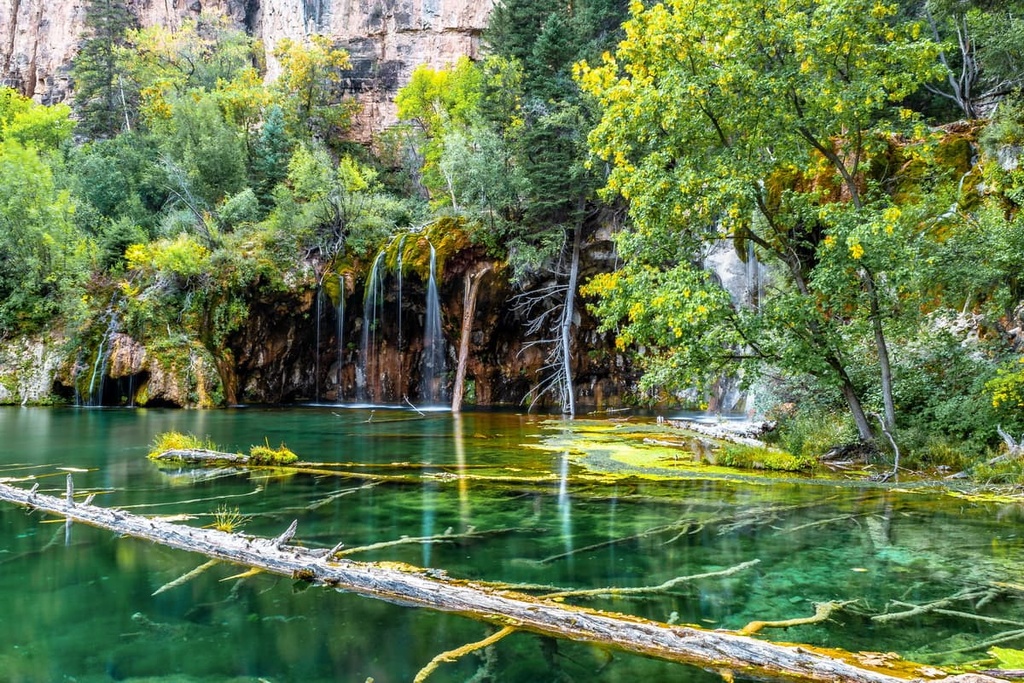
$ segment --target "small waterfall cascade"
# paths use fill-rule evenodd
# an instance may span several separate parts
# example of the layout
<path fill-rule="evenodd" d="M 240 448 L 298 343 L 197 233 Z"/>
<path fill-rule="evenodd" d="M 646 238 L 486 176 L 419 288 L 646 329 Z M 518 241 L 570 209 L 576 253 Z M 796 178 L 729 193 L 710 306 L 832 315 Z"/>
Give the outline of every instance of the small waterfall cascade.
<path fill-rule="evenodd" d="M 346 283 L 343 275 L 338 275 L 338 282 L 339 292 L 336 307 L 336 320 L 337 360 L 338 374 L 337 379 L 338 395 L 340 398 L 343 384 L 342 369 L 344 364 L 345 346 L 344 334 L 345 330 L 345 317 Z"/>
<path fill-rule="evenodd" d="M 323 315 L 322 311 L 324 295 L 322 284 L 316 291 L 315 309 L 316 325 L 315 352 L 314 353 L 314 394 L 313 398 L 314 402 L 319 400 L 320 396 L 320 360 L 322 319 Z"/>
<path fill-rule="evenodd" d="M 400 239 L 398 245 L 396 274 L 397 280 L 397 344 L 396 348 L 400 355 L 404 351 L 403 336 L 403 323 L 402 319 L 403 309 L 403 256 L 405 239 L 407 235 L 403 234 Z M 404 386 L 402 380 L 402 364 L 399 364 L 398 370 L 399 374 L 398 379 L 398 386 Z"/>
<path fill-rule="evenodd" d="M 739 252 L 731 242 L 724 240 L 705 257 L 704 266 L 730 294 L 735 307 L 757 314 L 760 310 L 764 299 L 767 274 L 766 266 L 759 260 L 752 241 L 748 240 L 743 251 Z M 752 397 L 741 385 L 741 378 L 737 376 L 723 376 L 715 384 L 708 398 L 708 410 L 714 413 L 734 413 L 740 411 L 749 411 L 753 403 Z"/>
<path fill-rule="evenodd" d="M 87 406 L 103 406 L 103 390 L 115 334 L 119 331 L 120 323 L 113 302 L 107 310 L 108 323 L 107 328 L 101 338 L 93 364 L 88 389 L 83 401 L 81 396 L 78 397 L 77 404 Z"/>
<path fill-rule="evenodd" d="M 765 266 L 758 260 L 753 241 L 747 241 L 747 255 L 745 261 L 745 283 L 744 296 L 741 303 L 755 310 L 760 311 L 765 292 Z"/>
<path fill-rule="evenodd" d="M 355 399 L 363 403 L 399 402 L 442 406 L 446 401 L 446 342 L 443 334 L 439 288 L 439 267 L 437 250 L 427 237 L 414 230 L 396 236 L 373 260 L 365 280 L 360 350 L 355 360 Z M 338 328 L 340 345 L 345 330 Z M 345 317 L 342 309 L 338 311 L 339 322 Z M 414 277 L 410 284 L 407 271 L 412 271 Z"/>
<path fill-rule="evenodd" d="M 436 249 L 430 244 L 430 264 L 424 330 L 421 395 L 424 401 L 431 404 L 440 403 L 445 399 L 442 388 L 445 371 L 445 343 L 443 337 L 439 296 L 436 279 Z"/>
<path fill-rule="evenodd" d="M 385 253 L 382 249 L 374 260 L 367 280 L 364 299 L 364 308 L 359 365 L 356 372 L 358 399 L 365 402 L 379 399 L 371 384 L 371 378 L 379 376 L 377 332 L 383 318 L 384 288 L 384 275 L 383 266 Z"/>

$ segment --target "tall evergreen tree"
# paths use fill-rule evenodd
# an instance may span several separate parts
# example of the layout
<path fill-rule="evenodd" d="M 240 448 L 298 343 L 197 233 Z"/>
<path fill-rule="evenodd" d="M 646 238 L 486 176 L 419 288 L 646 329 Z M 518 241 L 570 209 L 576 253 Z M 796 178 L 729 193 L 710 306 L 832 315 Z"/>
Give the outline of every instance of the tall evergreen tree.
<path fill-rule="evenodd" d="M 108 138 L 132 127 L 136 99 L 118 64 L 118 50 L 126 46 L 128 32 L 137 23 L 123 0 L 88 0 L 85 21 L 87 36 L 73 62 L 72 69 L 75 97 L 75 109 L 79 121 L 78 128 L 80 133 L 91 138 Z"/>

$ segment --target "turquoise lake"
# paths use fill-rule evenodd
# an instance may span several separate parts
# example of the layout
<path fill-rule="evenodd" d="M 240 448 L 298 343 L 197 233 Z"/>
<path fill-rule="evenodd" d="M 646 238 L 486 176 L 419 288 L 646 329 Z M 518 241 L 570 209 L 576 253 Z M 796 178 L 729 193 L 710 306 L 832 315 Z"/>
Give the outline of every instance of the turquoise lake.
<path fill-rule="evenodd" d="M 445 570 L 454 577 L 578 588 L 657 585 L 675 577 L 718 571 L 756 560 L 757 564 L 728 576 L 697 580 L 653 596 L 575 600 L 588 606 L 710 628 L 738 629 L 752 620 L 778 620 L 812 615 L 817 601 L 856 601 L 825 624 L 763 630 L 759 638 L 893 654 L 935 665 L 991 660 L 991 644 L 1024 649 L 1024 507 L 1011 500 L 979 504 L 926 487 L 841 485 L 818 480 L 688 475 L 670 480 L 605 475 L 588 469 L 586 449 L 565 446 L 577 429 L 572 422 L 508 412 L 451 413 L 311 406 L 200 411 L 0 407 L 0 478 L 51 493 L 63 492 L 66 473 L 72 471 L 77 492 L 96 492 L 96 504 L 148 515 L 179 516 L 191 526 L 213 525 L 217 510 L 242 516 L 245 533 L 274 536 L 298 519 L 295 541 L 310 547 L 355 547 L 407 537 L 452 536 L 454 540 L 396 545 L 350 556 L 352 560 L 393 561 Z M 265 575 L 231 579 L 244 569 L 221 564 L 177 587 L 153 594 L 206 559 L 139 541 L 1 504 L 0 514 L 0 682 L 227 681 L 398 683 L 411 680 L 436 654 L 488 636 L 492 627 L 462 617 L 419 610 Z M 517 632 L 481 653 L 441 667 L 429 681 L 721 681 L 716 673 Z M 173 430 L 209 438 L 228 451 L 247 451 L 252 444 L 286 445 L 318 471 L 290 472 L 158 465 L 145 457 L 156 434 Z M 943 610 L 890 621 L 871 618 L 955 595 Z M 457 538 L 469 530 L 486 533 L 475 539 Z M 650 423 L 646 417 L 617 424 Z M 605 439 L 617 438 L 611 422 Z"/>

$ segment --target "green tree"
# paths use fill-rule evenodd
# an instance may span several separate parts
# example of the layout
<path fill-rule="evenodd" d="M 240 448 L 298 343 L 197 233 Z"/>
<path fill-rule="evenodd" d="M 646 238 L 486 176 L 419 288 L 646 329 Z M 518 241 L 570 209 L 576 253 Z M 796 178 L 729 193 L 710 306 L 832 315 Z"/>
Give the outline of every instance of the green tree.
<path fill-rule="evenodd" d="M 328 36 L 312 35 L 306 44 L 284 38 L 275 45 L 274 56 L 280 61 L 282 72 L 274 84 L 281 94 L 286 121 L 293 137 L 302 140 L 314 139 L 336 148 L 347 132 L 358 106 L 354 99 L 344 95 L 345 74 L 351 67 L 348 53 L 335 47 Z"/>
<path fill-rule="evenodd" d="M 888 430 L 894 427 L 895 413 L 887 336 L 904 311 L 913 310 L 913 258 L 924 246 L 929 212 L 938 210 L 921 195 L 897 196 L 895 168 L 913 166 L 928 176 L 926 149 L 915 141 L 914 114 L 897 104 L 937 74 L 937 50 L 916 25 L 896 22 L 896 7 L 872 0 L 806 0 L 783 4 L 761 0 L 726 0 L 712 4 L 689 0 L 674 0 L 647 8 L 634 2 L 617 55 L 604 55 L 602 67 L 581 66 L 578 74 L 583 87 L 599 99 L 604 115 L 590 137 L 594 152 L 612 164 L 606 191 L 629 199 L 633 227 L 622 237 L 621 250 L 630 260 L 622 273 L 593 281 L 589 291 L 604 296 L 598 306 L 609 328 L 622 322 L 622 341 L 646 344 L 660 350 L 651 360 L 649 381 L 681 389 L 738 363 L 754 374 L 775 366 L 787 373 L 809 375 L 841 392 L 863 440 L 874 438 L 863 398 L 876 387 Z M 753 254 L 771 267 L 775 283 L 756 307 L 738 306 L 701 267 L 709 247 L 730 241 L 741 255 Z M 856 373 L 862 363 L 874 372 Z"/>
<path fill-rule="evenodd" d="M 926 86 L 930 92 L 951 101 L 969 120 L 988 116 L 1001 100 L 1019 90 L 1024 83 L 1024 4 L 1018 0 L 923 0 L 916 11 L 925 21 L 935 41 L 942 45 L 940 59 L 945 69 L 942 80 Z"/>
<path fill-rule="evenodd" d="M 78 117 L 78 130 L 89 138 L 109 138 L 124 130 L 130 130 L 136 121 L 137 93 L 125 75 L 119 56 L 120 52 L 127 44 L 127 35 L 136 22 L 123 0 L 90 0 L 86 6 L 85 30 L 87 36 L 73 62 L 71 71 L 75 94 L 75 106 Z"/>
<path fill-rule="evenodd" d="M 449 68 L 438 70 L 422 65 L 415 69 L 408 84 L 399 91 L 396 97 L 397 112 L 400 119 L 410 122 L 415 126 L 414 144 L 422 156 L 420 167 L 421 181 L 434 203 L 440 205 L 447 203 L 457 205 L 452 178 L 441 166 L 445 136 L 454 131 L 463 131 L 473 124 L 482 95 L 483 78 L 480 68 L 467 58 L 463 57 Z"/>
<path fill-rule="evenodd" d="M 397 228 L 408 224 L 411 214 L 407 205 L 383 193 L 374 170 L 347 155 L 335 164 L 324 146 L 298 146 L 289 163 L 287 179 L 275 192 L 276 205 L 269 220 L 279 234 L 287 236 L 294 249 L 319 254 L 328 262 L 353 253 L 363 255 L 378 247 Z"/>
<path fill-rule="evenodd" d="M 287 175 L 289 161 L 291 154 L 292 140 L 286 135 L 284 113 L 279 105 L 273 105 L 268 110 L 254 147 L 251 177 L 258 198 L 262 206 L 269 207 L 272 201 L 272 191 Z"/>
<path fill-rule="evenodd" d="M 0 338 L 37 329 L 61 311 L 70 296 L 81 284 L 88 271 L 92 247 L 78 232 L 71 221 L 73 205 L 68 193 L 57 188 L 52 171 L 35 150 L 14 140 L 2 140 L 0 144 Z"/>

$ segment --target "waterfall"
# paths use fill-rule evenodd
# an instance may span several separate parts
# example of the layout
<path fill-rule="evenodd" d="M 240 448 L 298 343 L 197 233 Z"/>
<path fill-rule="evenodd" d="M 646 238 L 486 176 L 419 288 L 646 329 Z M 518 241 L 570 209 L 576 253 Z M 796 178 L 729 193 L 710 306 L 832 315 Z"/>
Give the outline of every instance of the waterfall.
<path fill-rule="evenodd" d="M 339 275 L 339 289 L 338 302 L 336 308 L 336 330 L 338 366 L 337 383 L 337 399 L 341 400 L 343 389 L 343 380 L 344 352 L 345 348 L 344 343 L 345 303 L 346 295 L 346 287 L 345 280 L 343 275 Z"/>
<path fill-rule="evenodd" d="M 429 272 L 421 275 L 426 291 L 425 315 L 421 317 L 419 307 L 408 302 L 404 296 L 406 260 L 403 247 L 410 232 L 398 236 L 373 259 L 365 284 L 360 352 L 356 368 L 356 399 L 364 403 L 374 403 L 389 400 L 435 405 L 444 403 L 445 344 L 441 322 L 441 309 L 437 278 L 437 252 L 427 239 L 417 238 L 415 245 L 429 247 Z M 389 266 L 395 269 L 393 284 L 387 281 Z M 408 303 L 417 315 L 409 316 L 404 309 Z M 419 345 L 421 320 L 423 325 L 422 352 Z M 412 370 L 406 363 L 407 358 L 413 359 Z M 344 331 L 339 328 L 339 346 Z M 385 306 L 388 312 L 385 326 Z M 418 362 L 414 356 L 421 352 Z M 396 261 L 389 262 L 393 254 Z M 339 319 L 345 314 L 339 311 Z"/>
<path fill-rule="evenodd" d="M 315 309 L 316 325 L 316 334 L 314 360 L 314 394 L 313 398 L 314 402 L 318 401 L 320 396 L 320 360 L 321 338 L 322 305 L 323 295 L 322 281 L 321 286 L 317 288 Z"/>
<path fill-rule="evenodd" d="M 753 241 L 748 241 L 740 254 L 730 241 L 723 240 L 705 256 L 704 266 L 729 293 L 736 308 L 757 314 L 761 309 L 768 275 L 765 265 L 758 260 Z M 713 413 L 749 411 L 754 401 L 748 390 L 741 387 L 741 376 L 731 375 L 719 378 L 712 388 L 707 400 L 709 409 Z"/>
<path fill-rule="evenodd" d="M 759 312 L 764 296 L 764 266 L 760 262 L 757 257 L 753 241 L 747 241 L 747 255 L 745 263 L 746 269 L 745 275 L 746 283 L 744 304 Z"/>
<path fill-rule="evenodd" d="M 360 363 L 361 372 L 357 370 L 357 387 L 360 400 L 365 401 L 377 400 L 376 392 L 371 384 L 371 378 L 378 374 L 379 366 L 377 355 L 377 329 L 382 318 L 383 300 L 383 277 L 382 266 L 385 254 L 383 249 L 374 260 L 368 279 L 365 292 Z M 373 380 L 374 384 L 379 381 L 379 377 Z"/>
<path fill-rule="evenodd" d="M 404 233 L 398 242 L 397 266 L 397 293 L 398 297 L 397 304 L 397 346 L 396 348 L 400 358 L 403 351 L 403 327 L 402 322 L 403 302 L 402 298 L 403 278 L 403 248 L 406 235 Z M 399 373 L 397 387 L 403 387 L 402 376 L 402 363 L 399 361 L 398 371 Z"/>
<path fill-rule="evenodd" d="M 101 338 L 91 376 L 85 405 L 92 406 L 103 406 L 103 390 L 108 362 L 111 351 L 113 337 L 119 329 L 119 323 L 116 312 L 111 305 L 107 312 L 109 319 L 107 330 Z M 98 381 L 98 393 L 96 389 Z"/>
<path fill-rule="evenodd" d="M 424 331 L 423 360 L 421 398 L 426 403 L 440 403 L 444 399 L 441 386 L 445 369 L 445 357 L 444 340 L 441 326 L 440 303 L 436 280 L 436 249 L 430 244 L 430 263 Z"/>

